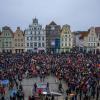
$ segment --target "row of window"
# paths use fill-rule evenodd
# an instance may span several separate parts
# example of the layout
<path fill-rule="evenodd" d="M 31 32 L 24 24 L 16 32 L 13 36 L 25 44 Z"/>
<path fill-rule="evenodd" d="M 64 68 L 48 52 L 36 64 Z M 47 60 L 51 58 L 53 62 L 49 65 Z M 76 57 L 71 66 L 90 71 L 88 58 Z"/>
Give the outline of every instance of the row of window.
<path fill-rule="evenodd" d="M 33 31 L 34 30 L 41 30 L 41 27 L 32 27 L 29 29 Z"/>
<path fill-rule="evenodd" d="M 11 38 L 3 38 L 3 41 L 11 41 Z"/>
<path fill-rule="evenodd" d="M 71 41 L 71 38 L 62 38 L 62 41 Z"/>
<path fill-rule="evenodd" d="M 18 47 L 23 47 L 25 45 L 23 43 L 19 43 L 17 44 L 16 42 L 15 46 Z"/>
<path fill-rule="evenodd" d="M 62 47 L 65 46 L 71 46 L 70 42 L 68 45 L 68 43 L 64 43 L 64 45 L 62 42 Z"/>
<path fill-rule="evenodd" d="M 6 52 L 9 53 L 7 52 L 11 53 L 13 51 L 11 50 L 3 50 L 3 52 Z"/>
<path fill-rule="evenodd" d="M 65 34 L 69 34 L 70 32 L 71 31 L 67 31 L 66 33 L 65 31 Z"/>
<path fill-rule="evenodd" d="M 19 38 L 21 35 L 21 37 L 24 36 L 23 32 L 22 34 L 17 34 Z"/>
<path fill-rule="evenodd" d="M 63 36 L 67 37 L 71 37 L 71 35 L 69 34 L 67 34 Z"/>
<path fill-rule="evenodd" d="M 45 43 L 39 43 L 36 42 L 32 43 L 27 43 L 27 47 L 33 47 L 34 44 L 34 47 L 45 47 Z"/>
<path fill-rule="evenodd" d="M 15 39 L 15 41 L 22 41 L 23 43 L 23 39 Z"/>
<path fill-rule="evenodd" d="M 44 35 L 43 37 L 39 36 L 34 36 L 34 42 L 35 41 L 39 40 L 40 42 L 41 40 L 44 41 Z M 31 40 L 32 42 L 33 38 L 33 37 L 27 37 L 27 40 Z"/>
<path fill-rule="evenodd" d="M 3 43 L 6 44 L 11 44 L 11 41 L 8 42 L 7 40 L 6 42 Z"/>
<path fill-rule="evenodd" d="M 28 35 L 29 34 L 39 35 L 42 34 L 42 31 L 28 31 Z"/>
<path fill-rule="evenodd" d="M 96 40 L 96 38 L 94 37 L 89 37 L 89 42 L 97 41 Z"/>
<path fill-rule="evenodd" d="M 88 43 L 88 46 L 94 47 L 98 45 L 95 43 Z"/>
<path fill-rule="evenodd" d="M 11 34 L 7 33 L 4 33 L 4 36 L 9 36 Z"/>
<path fill-rule="evenodd" d="M 5 47 L 11 47 L 12 45 L 12 43 L 10 42 L 6 42 L 2 45 Z M 15 46 L 22 47 L 20 46 L 24 46 L 24 44 L 22 42 L 21 44 L 19 43 L 17 44 L 16 42 Z"/>
<path fill-rule="evenodd" d="M 11 47 L 12 45 L 12 43 L 10 42 L 5 42 L 3 45 L 2 43 L 3 47 Z"/>

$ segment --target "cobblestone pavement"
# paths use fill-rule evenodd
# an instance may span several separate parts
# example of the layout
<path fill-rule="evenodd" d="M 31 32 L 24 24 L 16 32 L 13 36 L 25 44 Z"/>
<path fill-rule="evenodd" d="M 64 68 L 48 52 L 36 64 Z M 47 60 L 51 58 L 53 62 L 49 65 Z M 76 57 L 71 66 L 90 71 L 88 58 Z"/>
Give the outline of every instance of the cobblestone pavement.
<path fill-rule="evenodd" d="M 28 97 L 32 95 L 32 91 L 34 83 L 40 83 L 40 78 L 38 77 L 34 77 L 36 78 L 32 78 L 26 79 L 28 78 L 23 79 L 22 83 L 25 96 L 25 100 L 28 100 Z M 49 83 L 50 91 L 54 92 L 58 92 L 58 84 L 60 83 L 58 79 L 57 81 L 57 78 L 53 76 L 49 75 L 51 76 L 47 76 L 44 81 L 44 83 L 50 82 Z M 63 80 L 62 83 L 62 84 L 64 91 L 63 95 L 56 99 L 57 100 L 64 100 L 65 96 L 66 96 L 65 91 L 67 88 L 66 84 Z M 9 98 L 9 94 L 11 93 L 7 92 L 6 92 L 6 96 L 6 100 L 10 100 L 8 99 L 7 98 Z M 91 98 L 91 100 L 97 100 L 92 98 Z M 6 91 L 9 91 L 8 90 L 8 88 L 6 88 Z M 78 100 L 80 100 L 79 97 L 78 95 Z M 98 99 L 100 100 L 100 98 Z"/>
<path fill-rule="evenodd" d="M 37 78 L 23 79 L 22 83 L 25 95 L 25 100 L 28 100 L 28 96 L 31 96 L 32 94 L 32 92 L 33 86 L 35 82 L 38 83 L 40 82 L 40 78 L 38 76 Z M 49 75 L 51 76 L 47 76 L 44 81 L 44 83 L 45 83 L 49 82 L 50 86 L 49 84 L 50 90 L 51 91 L 59 92 L 58 91 L 58 86 L 59 82 L 56 77 Z M 66 89 L 67 87 L 65 83 L 65 82 L 62 81 L 63 89 Z M 65 95 L 63 94 L 63 96 L 59 97 L 60 98 L 56 100 L 64 100 Z"/>

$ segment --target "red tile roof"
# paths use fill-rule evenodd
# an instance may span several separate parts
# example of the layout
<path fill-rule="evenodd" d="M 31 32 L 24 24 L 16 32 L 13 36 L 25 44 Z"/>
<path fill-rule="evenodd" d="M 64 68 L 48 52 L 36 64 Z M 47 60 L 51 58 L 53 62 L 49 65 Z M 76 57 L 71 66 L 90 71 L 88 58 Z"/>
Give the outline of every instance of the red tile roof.
<path fill-rule="evenodd" d="M 80 39 L 84 39 L 84 37 L 87 37 L 89 33 L 89 31 L 81 31 L 80 34 L 81 34 Z"/>
<path fill-rule="evenodd" d="M 100 33 L 100 27 L 95 27 L 95 31 L 96 33 Z"/>

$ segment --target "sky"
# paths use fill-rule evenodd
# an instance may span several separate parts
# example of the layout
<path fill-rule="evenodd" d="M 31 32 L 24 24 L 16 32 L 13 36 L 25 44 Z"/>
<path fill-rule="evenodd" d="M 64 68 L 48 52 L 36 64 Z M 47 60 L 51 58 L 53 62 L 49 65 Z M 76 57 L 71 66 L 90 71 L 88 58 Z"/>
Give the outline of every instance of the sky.
<path fill-rule="evenodd" d="M 45 26 L 45 25 L 49 24 L 52 20 L 56 22 L 56 24 L 62 25 L 67 24 L 71 26 L 71 30 L 73 31 L 86 30 L 90 28 L 92 26 L 100 26 L 100 0 L 0 0 L 0 27 L 2 27 L 6 25 L 10 26 L 13 30 L 16 29 L 17 26 L 20 26 L 23 30 L 26 28 L 28 28 L 29 24 L 33 23 L 32 22 L 32 19 L 36 17 L 39 21 L 39 23 L 43 25 L 44 28 Z"/>

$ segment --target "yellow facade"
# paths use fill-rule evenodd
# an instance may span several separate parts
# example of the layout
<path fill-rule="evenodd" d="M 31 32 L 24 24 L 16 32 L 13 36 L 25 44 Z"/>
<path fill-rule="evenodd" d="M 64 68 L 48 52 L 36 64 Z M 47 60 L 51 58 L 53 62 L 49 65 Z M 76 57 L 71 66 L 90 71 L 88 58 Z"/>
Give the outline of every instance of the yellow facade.
<path fill-rule="evenodd" d="M 63 25 L 60 38 L 60 48 L 61 52 L 66 52 L 67 50 L 69 53 L 72 48 L 73 46 L 73 35 L 70 29 L 70 26 L 68 25 Z"/>
<path fill-rule="evenodd" d="M 25 38 L 24 33 L 21 29 L 20 31 L 20 27 L 17 27 L 17 29 L 14 34 L 14 53 L 19 53 L 24 52 L 25 46 Z"/>

